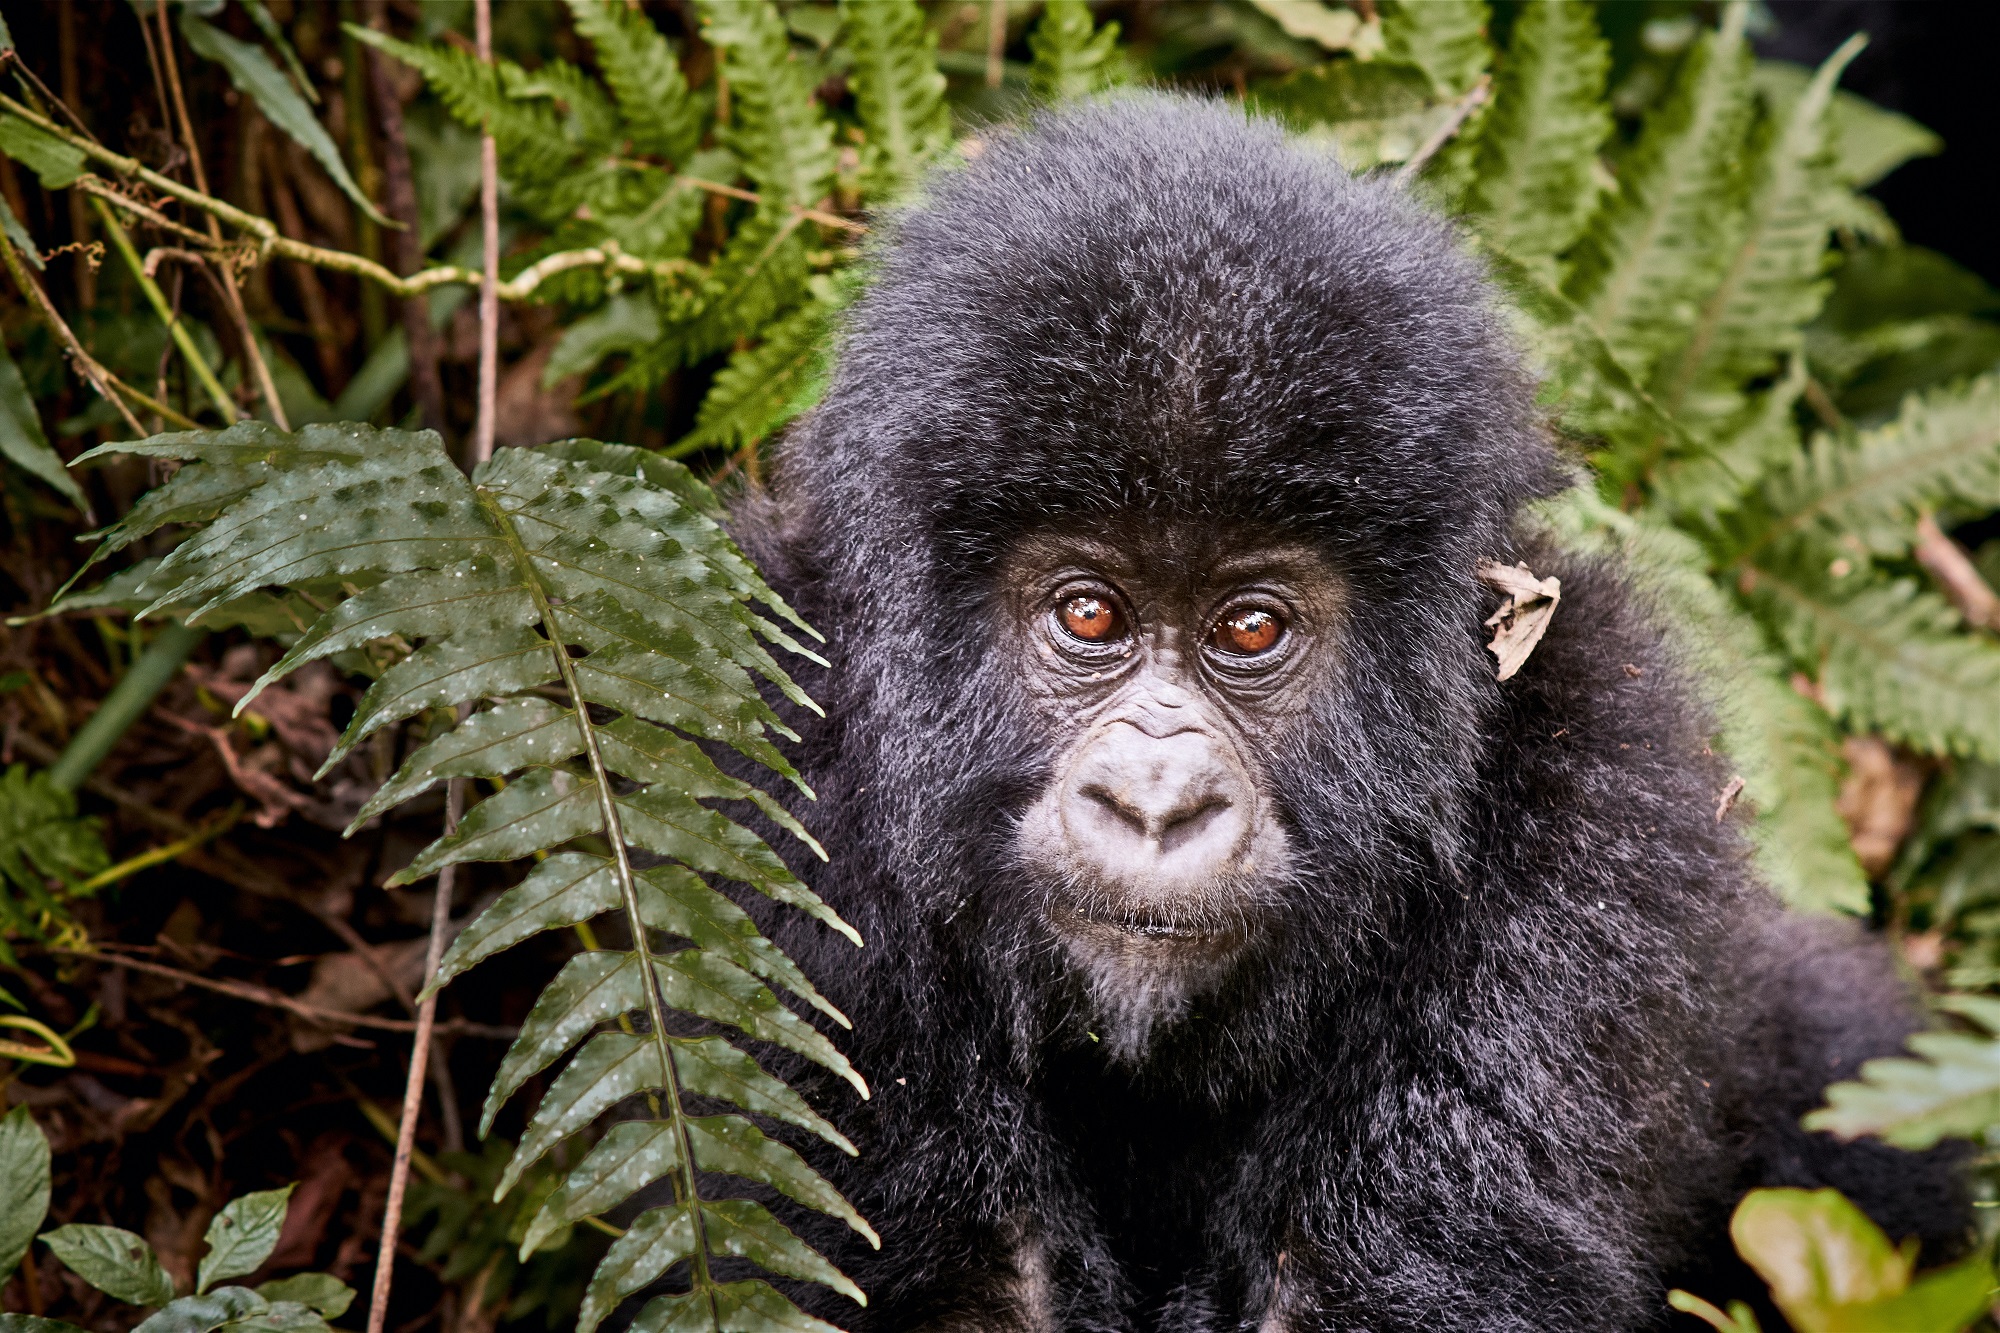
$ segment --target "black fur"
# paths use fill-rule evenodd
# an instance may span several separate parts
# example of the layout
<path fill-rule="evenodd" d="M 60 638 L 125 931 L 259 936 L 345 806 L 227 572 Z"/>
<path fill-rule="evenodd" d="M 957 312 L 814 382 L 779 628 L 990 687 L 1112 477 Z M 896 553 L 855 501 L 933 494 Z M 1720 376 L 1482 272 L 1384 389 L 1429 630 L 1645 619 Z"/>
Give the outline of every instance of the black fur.
<path fill-rule="evenodd" d="M 831 1297 L 818 1310 L 850 1328 L 1613 1330 L 1663 1326 L 1670 1281 L 1731 1295 L 1724 1222 L 1740 1191 L 1759 1183 L 1838 1185 L 1891 1227 L 1946 1253 L 1965 1230 L 1966 1206 L 1950 1162 L 1809 1138 L 1794 1128 L 1825 1082 L 1898 1045 L 1915 1020 L 1886 958 L 1856 932 L 1782 916 L 1749 871 L 1739 830 L 1713 816 L 1726 777 L 1661 637 L 1613 571 L 1523 543 L 1517 511 L 1567 482 L 1477 270 L 1435 218 L 1226 108 L 1150 96 L 1068 112 L 987 149 L 895 225 L 825 401 L 786 441 L 769 491 L 739 505 L 736 527 L 782 591 L 831 636 L 832 671 L 806 677 L 827 719 L 801 718 L 800 766 L 821 797 L 806 813 L 833 855 L 815 885 L 868 939 L 861 953 L 817 928 L 786 928 L 782 940 L 856 1022 L 847 1047 L 876 1090 L 864 1107 L 831 1081 L 814 1091 L 863 1148 L 859 1161 L 820 1160 L 883 1234 L 879 1256 L 829 1228 L 811 1233 L 872 1295 L 865 1313 Z M 996 641 L 992 571 L 1011 540 L 1037 526 L 1106 520 L 1237 525 L 1315 542 L 1353 592 L 1334 685 L 1268 759 L 1302 871 L 1277 946 L 1126 1069 L 1103 1058 L 1007 848 L 1012 821 L 1048 776 L 1049 748 Z M 1498 599 L 1472 576 L 1481 557 L 1526 561 L 1565 587 L 1553 628 L 1518 678 L 1496 685 L 1481 623 Z"/>

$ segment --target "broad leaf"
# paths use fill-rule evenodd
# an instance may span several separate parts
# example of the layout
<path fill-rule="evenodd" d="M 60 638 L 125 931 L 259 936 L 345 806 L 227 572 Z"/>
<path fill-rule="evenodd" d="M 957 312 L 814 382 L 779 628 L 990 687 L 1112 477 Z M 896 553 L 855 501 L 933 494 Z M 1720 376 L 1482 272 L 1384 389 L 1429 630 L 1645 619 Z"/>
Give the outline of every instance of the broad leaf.
<path fill-rule="evenodd" d="M 229 1202 L 211 1222 L 204 1238 L 208 1248 L 198 1267 L 197 1294 L 208 1291 L 217 1281 L 250 1273 L 263 1264 L 277 1244 L 295 1185 L 288 1185 L 280 1189 L 247 1194 Z"/>
<path fill-rule="evenodd" d="M 0 1119 L 0 1199 L 7 1203 L 0 1211 L 0 1285 L 6 1281 L 27 1252 L 46 1215 L 51 1193 L 50 1150 L 47 1140 L 26 1106 L 17 1106 Z"/>
<path fill-rule="evenodd" d="M 67 1266 L 97 1288 L 118 1299 L 137 1305 L 162 1306 L 174 1299 L 173 1285 L 146 1240 L 128 1231 L 108 1226 L 70 1224 L 43 1234 L 41 1240 Z"/>

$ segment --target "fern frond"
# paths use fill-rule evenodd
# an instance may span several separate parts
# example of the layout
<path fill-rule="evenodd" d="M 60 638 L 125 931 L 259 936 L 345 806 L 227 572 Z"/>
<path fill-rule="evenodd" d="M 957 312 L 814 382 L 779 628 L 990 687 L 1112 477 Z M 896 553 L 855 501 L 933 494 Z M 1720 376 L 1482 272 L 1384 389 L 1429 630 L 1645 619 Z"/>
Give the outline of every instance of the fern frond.
<path fill-rule="evenodd" d="M 951 117 L 944 100 L 946 79 L 936 66 L 936 38 L 916 0 L 841 0 L 847 42 L 856 62 L 849 77 L 865 138 L 862 149 L 863 188 L 870 201 L 889 202 L 905 194 L 951 140 Z"/>
<path fill-rule="evenodd" d="M 1466 209 L 1479 233 L 1498 248 L 1531 265 L 1546 267 L 1553 277 L 1553 258 L 1569 249 L 1588 220 L 1597 200 L 1592 173 L 1598 150 L 1611 133 L 1612 121 L 1603 97 L 1610 56 L 1590 8 L 1558 0 L 1536 0 L 1522 8 L 1497 75 L 1493 103 L 1483 128 Z"/>
<path fill-rule="evenodd" d="M 48 774 L 17 763 L 0 772 L 0 963 L 16 964 L 8 939 L 21 936 L 42 941 L 69 919 L 66 892 L 110 864 L 95 820 L 78 815 L 73 793 L 49 779 Z"/>
<path fill-rule="evenodd" d="M 1651 471 L 1652 502 L 1693 530 L 1712 531 L 1717 521 L 1739 509 L 1768 475 L 1794 465 L 1801 453 L 1801 433 L 1793 414 L 1809 380 L 1804 357 L 1794 354 L 1783 377 L 1761 393 L 1749 395 L 1735 418 L 1709 429 L 1695 455 L 1670 461 Z"/>
<path fill-rule="evenodd" d="M 1490 15 L 1486 0 L 1383 0 L 1380 7 L 1384 55 L 1388 60 L 1417 67 L 1428 76 L 1437 95 L 1452 99 L 1468 91 L 1490 62 L 1492 52 L 1485 36 Z"/>
<path fill-rule="evenodd" d="M 830 342 L 839 312 L 852 298 L 859 284 L 852 280 L 814 279 L 815 298 L 769 328 L 758 346 L 736 353 L 717 376 L 698 413 L 695 429 L 671 446 L 668 456 L 680 456 L 704 447 L 738 448 L 764 439 L 809 408 L 818 399 L 825 383 Z"/>
<path fill-rule="evenodd" d="M 730 84 L 732 120 L 727 133 L 728 144 L 742 159 L 744 172 L 765 199 L 759 211 L 813 206 L 828 192 L 837 160 L 832 141 L 833 128 L 816 101 L 806 64 L 795 57 L 782 13 L 775 5 L 742 0 L 699 0 L 704 36 L 721 54 L 723 71 Z"/>
<path fill-rule="evenodd" d="M 1871 1134 L 1896 1147 L 1922 1152 L 1946 1137 L 1980 1138 L 2000 1115 L 2000 1002 L 1986 995 L 1946 995 L 1936 1001 L 1939 1008 L 1970 1018 L 1985 1030 L 1985 1035 L 1950 1032 L 1922 1032 L 1907 1038 L 1907 1046 L 1918 1059 L 1888 1058 L 1865 1061 L 1856 1081 L 1837 1083 L 1825 1089 L 1827 1105 L 1805 1116 L 1804 1128 L 1850 1138 Z"/>
<path fill-rule="evenodd" d="M 1874 574 L 1864 561 L 1849 561 L 1818 542 L 1796 541 L 1769 552 L 1742 576 L 1749 598 L 1781 634 L 1795 662 L 1816 675 L 1829 712 L 1856 731 L 1874 732 L 1923 752 L 2000 759 L 2000 643 L 1962 633 L 1960 616 L 1948 603 L 1909 580 L 1889 580 Z"/>
<path fill-rule="evenodd" d="M 1727 7 L 1721 30 L 1703 34 L 1685 60 L 1674 87 L 1662 105 L 1648 116 L 1636 146 L 1619 164 L 1619 189 L 1594 218 L 1582 239 L 1565 289 L 1603 332 L 1615 354 L 1640 381 L 1648 380 L 1659 357 L 1678 342 L 1702 299 L 1715 288 L 1737 236 L 1745 176 L 1741 160 L 1752 109 L 1751 56 L 1743 37 L 1747 7 L 1739 0 Z"/>
<path fill-rule="evenodd" d="M 1669 410 L 1697 422 L 1725 415 L 1738 407 L 1743 382 L 1770 373 L 1780 357 L 1799 346 L 1802 327 L 1818 314 L 1829 286 L 1823 275 L 1833 219 L 1834 156 L 1829 144 L 1829 110 L 1836 80 L 1866 41 L 1856 35 L 1825 61 L 1778 131 L 1761 135 L 1745 226 L 1719 286 L 1705 299 L 1684 344 L 1663 363 L 1656 393 Z"/>
<path fill-rule="evenodd" d="M 635 150 L 681 164 L 694 149 L 702 131 L 701 111 L 692 98 L 670 43 L 641 12 L 615 0 L 568 0 L 576 30 L 588 40 L 616 102 L 625 133 Z"/>
<path fill-rule="evenodd" d="M 1837 738 L 1826 712 L 1788 686 L 1785 665 L 1771 649 L 1760 626 L 1709 575 L 1706 552 L 1689 534 L 1652 517 L 1624 513 L 1585 488 L 1563 494 L 1536 511 L 1567 549 L 1620 557 L 1640 591 L 1665 614 L 1692 676 L 1704 686 L 1719 727 L 1714 748 L 1730 757 L 1745 782 L 1744 799 L 1756 816 L 1752 829 L 1760 873 L 1788 905 L 1806 911 L 1866 913 L 1870 903 L 1868 881 L 1851 849 L 1847 829 L 1835 809 L 1841 766 Z"/>
<path fill-rule="evenodd" d="M 1086 0 L 1049 0 L 1028 38 L 1032 59 L 1029 76 L 1030 93 L 1043 104 L 1057 104 L 1096 93 L 1130 80 L 1131 74 L 1116 43 L 1121 26 L 1113 20 L 1097 28 Z"/>
<path fill-rule="evenodd" d="M 503 58 L 490 66 L 454 46 L 406 43 L 355 23 L 343 26 L 350 35 L 418 69 L 455 119 L 470 128 L 488 130 L 494 135 L 502 172 L 520 201 L 543 220 L 553 222 L 570 217 L 580 206 L 603 203 L 625 173 L 609 159 L 618 122 L 612 106 L 595 84 L 566 62 L 554 61 L 532 73 Z"/>
<path fill-rule="evenodd" d="M 346 31 L 357 40 L 377 48 L 418 70 L 455 119 L 470 128 L 491 130 L 508 176 L 530 184 L 552 181 L 566 171 L 572 156 L 560 114 L 549 101 L 515 99 L 506 93 L 501 71 L 513 62 L 483 63 L 468 51 L 442 44 L 429 46 L 405 42 L 357 25 L 347 25 Z"/>
<path fill-rule="evenodd" d="M 500 1198 L 558 1144 L 627 1096 L 657 1092 L 660 1110 L 607 1135 L 531 1224 L 536 1241 L 667 1176 L 676 1202 L 640 1214 L 593 1276 L 577 1327 L 588 1333 L 626 1296 L 684 1264 L 687 1295 L 661 1298 L 639 1320 L 745 1304 L 773 1318 L 801 1318 L 767 1286 L 720 1283 L 710 1259 L 727 1255 L 864 1300 L 858 1288 L 757 1202 L 704 1196 L 704 1172 L 735 1175 L 837 1218 L 878 1244 L 869 1224 L 792 1150 L 767 1138 L 750 1115 L 803 1127 L 850 1151 L 853 1146 L 721 1031 L 730 1031 L 826 1066 L 866 1097 L 867 1085 L 830 1041 L 773 993 L 776 985 L 840 1024 L 846 1021 L 712 879 L 731 880 L 860 940 L 758 837 L 704 802 L 749 801 L 823 857 L 808 833 L 767 793 L 718 769 L 702 743 L 729 746 L 763 769 L 803 785 L 769 737 L 791 735 L 763 696 L 766 688 L 813 709 L 770 650 L 811 654 L 756 608 L 799 623 L 714 522 L 715 498 L 681 466 L 638 450 L 586 441 L 498 451 L 469 480 L 450 463 L 437 436 L 331 425 L 288 435 L 255 421 L 220 431 L 168 435 L 109 449 L 186 463 L 128 540 L 196 497 L 231 496 L 146 577 L 142 592 L 202 614 L 263 587 L 351 575 L 370 585 L 325 612 L 241 701 L 303 664 L 384 639 L 414 644 L 365 694 L 329 763 L 377 730 L 427 710 L 446 721 L 367 805 L 363 820 L 453 777 L 504 783 L 393 878 L 405 884 L 461 862 L 513 860 L 555 850 L 460 936 L 429 989 L 527 936 L 610 912 L 623 914 L 632 947 L 576 954 L 542 994 L 496 1076 L 481 1131 L 522 1083 L 583 1043 L 536 1108 L 494 1194 Z M 693 1117 L 685 1097 L 718 1098 L 747 1114 Z M 717 1032 L 684 1036 L 669 1011 L 699 1018 Z M 646 870 L 632 864 L 638 852 L 662 859 Z M 454 708 L 477 709 L 452 726 Z"/>
<path fill-rule="evenodd" d="M 1816 439 L 1809 453 L 1767 483 L 1762 497 L 1770 525 L 1747 543 L 1751 549 L 1794 532 L 1818 530 L 1849 534 L 1877 553 L 1907 552 L 1914 538 L 1914 524 L 1921 511 L 1954 502 L 1978 511 L 2000 508 L 2000 374 L 1989 374 L 1968 383 L 1910 395 L 1893 421 L 1849 439 L 1826 435 Z"/>

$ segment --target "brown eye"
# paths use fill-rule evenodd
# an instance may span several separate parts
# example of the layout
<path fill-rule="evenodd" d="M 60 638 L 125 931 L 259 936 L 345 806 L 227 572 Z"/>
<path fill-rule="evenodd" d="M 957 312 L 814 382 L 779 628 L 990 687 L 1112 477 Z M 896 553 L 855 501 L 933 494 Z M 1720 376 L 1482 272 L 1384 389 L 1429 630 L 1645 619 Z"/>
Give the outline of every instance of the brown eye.
<path fill-rule="evenodd" d="M 1239 608 L 1230 612 L 1215 626 L 1211 640 L 1216 648 L 1231 655 L 1248 656 L 1264 653 L 1274 646 L 1282 636 L 1284 625 L 1279 615 L 1271 609 L 1253 606 Z"/>
<path fill-rule="evenodd" d="M 1123 616 L 1112 600 L 1093 594 L 1083 593 L 1071 596 L 1063 601 L 1058 609 L 1058 619 L 1062 627 L 1069 635 L 1086 643 L 1099 644 L 1110 642 L 1124 636 Z"/>

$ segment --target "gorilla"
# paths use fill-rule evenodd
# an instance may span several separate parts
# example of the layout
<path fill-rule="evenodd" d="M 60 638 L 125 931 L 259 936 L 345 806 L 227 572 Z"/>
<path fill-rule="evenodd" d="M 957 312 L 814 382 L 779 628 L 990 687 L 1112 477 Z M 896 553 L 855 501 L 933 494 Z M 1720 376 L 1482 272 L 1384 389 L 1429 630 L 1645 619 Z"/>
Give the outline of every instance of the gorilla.
<path fill-rule="evenodd" d="M 1964 1244 L 1969 1209 L 1957 1159 L 1805 1135 L 1797 1118 L 1863 1058 L 1896 1051 L 1918 1019 L 1885 953 L 1854 928 L 1785 915 L 1753 874 L 1740 828 L 1716 814 L 1729 773 L 1667 638 L 1617 569 L 1555 549 L 1522 510 L 1572 483 L 1482 275 L 1443 221 L 1231 108 L 1153 94 L 1082 106 L 992 139 L 888 228 L 823 400 L 783 441 L 764 488 L 738 500 L 733 527 L 782 594 L 829 634 L 831 670 L 802 677 L 827 714 L 792 718 L 829 863 L 815 886 L 869 941 L 861 953 L 810 928 L 774 927 L 854 1024 L 849 1053 L 878 1091 L 864 1107 L 817 1086 L 862 1156 L 819 1163 L 882 1233 L 880 1254 L 800 1224 L 872 1297 L 865 1311 L 827 1294 L 817 1314 L 862 1330 L 1619 1330 L 1667 1327 L 1669 1284 L 1718 1300 L 1762 1287 L 1731 1256 L 1725 1223 L 1747 1188 L 1834 1185 L 1935 1259 Z M 1474 572 L 1487 559 L 1561 577 L 1561 608 L 1520 674 L 1499 683 L 1483 626 L 1498 600 Z"/>

